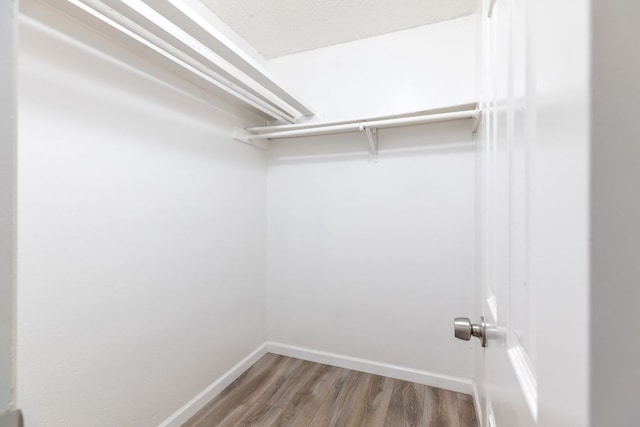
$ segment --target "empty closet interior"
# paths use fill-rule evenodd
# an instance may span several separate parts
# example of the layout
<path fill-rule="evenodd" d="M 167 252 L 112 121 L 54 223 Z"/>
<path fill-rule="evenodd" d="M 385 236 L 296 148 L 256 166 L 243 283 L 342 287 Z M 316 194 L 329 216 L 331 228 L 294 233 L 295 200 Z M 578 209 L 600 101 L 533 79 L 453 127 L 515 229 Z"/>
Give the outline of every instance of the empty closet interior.
<path fill-rule="evenodd" d="M 478 124 L 475 2 L 453 2 L 419 21 L 421 1 L 389 11 L 388 17 L 368 11 L 354 21 L 349 6 L 314 16 L 324 31 L 305 26 L 304 17 L 278 10 L 265 17 L 241 11 L 246 2 L 197 1 L 21 0 L 20 5 L 18 95 L 18 190 L 17 403 L 33 426 L 126 426 L 181 425 L 267 352 L 471 394 L 474 343 L 454 340 L 450 323 L 457 315 L 473 313 L 475 177 L 474 131 Z"/>

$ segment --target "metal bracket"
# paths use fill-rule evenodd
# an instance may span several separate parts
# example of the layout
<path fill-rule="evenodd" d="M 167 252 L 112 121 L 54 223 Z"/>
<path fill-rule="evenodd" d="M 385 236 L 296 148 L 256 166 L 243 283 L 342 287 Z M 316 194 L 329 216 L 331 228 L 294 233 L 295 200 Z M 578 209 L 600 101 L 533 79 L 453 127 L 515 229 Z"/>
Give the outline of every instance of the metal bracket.
<path fill-rule="evenodd" d="M 255 134 L 249 132 L 245 129 L 241 127 L 235 126 L 234 125 L 233 130 L 232 139 L 239 142 L 253 146 L 266 151 L 268 150 L 268 145 L 266 141 L 255 140 L 251 140 L 250 137 Z"/>

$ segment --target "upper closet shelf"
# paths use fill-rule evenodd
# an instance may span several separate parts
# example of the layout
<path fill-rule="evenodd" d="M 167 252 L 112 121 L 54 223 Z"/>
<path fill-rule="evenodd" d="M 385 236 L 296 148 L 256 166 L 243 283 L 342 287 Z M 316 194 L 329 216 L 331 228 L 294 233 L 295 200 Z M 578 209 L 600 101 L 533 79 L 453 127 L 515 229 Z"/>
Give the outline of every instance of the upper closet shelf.
<path fill-rule="evenodd" d="M 48 3 L 113 39 L 124 44 L 135 53 L 146 58 L 203 89 L 234 103 L 239 103 L 268 120 L 274 120 L 286 123 L 296 123 L 308 120 L 313 114 L 312 110 L 281 87 L 265 72 L 259 63 L 234 43 L 216 16 L 198 0 L 169 0 L 145 2 L 141 0 L 48 0 Z"/>
<path fill-rule="evenodd" d="M 477 103 L 471 103 L 430 110 L 420 111 L 397 115 L 381 116 L 345 121 L 319 122 L 309 122 L 297 124 L 255 127 L 244 129 L 235 126 L 233 136 L 235 140 L 267 149 L 266 140 L 274 139 L 346 133 L 355 132 L 364 132 L 367 137 L 371 154 L 376 155 L 378 150 L 377 129 L 384 128 L 398 127 L 463 119 L 472 119 L 470 131 L 475 132 L 479 123 L 480 115 Z"/>

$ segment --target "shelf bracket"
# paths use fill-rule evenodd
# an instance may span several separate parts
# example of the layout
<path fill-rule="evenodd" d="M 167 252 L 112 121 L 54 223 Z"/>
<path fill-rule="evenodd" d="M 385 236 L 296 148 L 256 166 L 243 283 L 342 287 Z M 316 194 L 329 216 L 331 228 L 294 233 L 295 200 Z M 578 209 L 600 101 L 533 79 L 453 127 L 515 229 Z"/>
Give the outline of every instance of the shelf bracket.
<path fill-rule="evenodd" d="M 473 119 L 472 126 L 472 133 L 476 133 L 479 127 L 481 121 L 482 115 L 482 111 L 478 109 L 477 114 Z"/>
<path fill-rule="evenodd" d="M 488 18 L 491 18 L 493 13 L 494 5 L 495 7 L 496 0 L 490 0 L 490 3 L 488 13 Z"/>
<path fill-rule="evenodd" d="M 266 141 L 256 140 L 250 140 L 249 136 L 255 135 L 254 134 L 239 126 L 234 126 L 233 129 L 232 139 L 239 142 L 253 146 L 266 151 L 268 150 L 268 145 Z"/>
<path fill-rule="evenodd" d="M 370 151 L 373 155 L 377 156 L 378 152 L 378 146 L 377 129 L 365 128 L 365 132 L 366 132 L 369 144 Z"/>
<path fill-rule="evenodd" d="M 360 130 L 366 133 L 369 145 L 369 149 L 372 156 L 374 156 L 377 160 L 378 150 L 378 145 L 377 128 L 369 128 L 362 124 L 359 126 Z"/>

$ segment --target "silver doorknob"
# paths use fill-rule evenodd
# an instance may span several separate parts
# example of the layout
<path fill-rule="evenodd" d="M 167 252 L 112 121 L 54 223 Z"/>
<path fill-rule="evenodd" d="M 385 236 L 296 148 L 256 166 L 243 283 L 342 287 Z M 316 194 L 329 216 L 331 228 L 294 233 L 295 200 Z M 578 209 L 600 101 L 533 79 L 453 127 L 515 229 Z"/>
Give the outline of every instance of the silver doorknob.
<path fill-rule="evenodd" d="M 463 340 L 470 340 L 472 336 L 476 337 L 480 339 L 483 347 L 487 347 L 486 330 L 486 325 L 484 317 L 481 317 L 480 323 L 476 324 L 472 324 L 469 318 L 459 317 L 454 319 L 454 334 L 456 338 Z"/>

